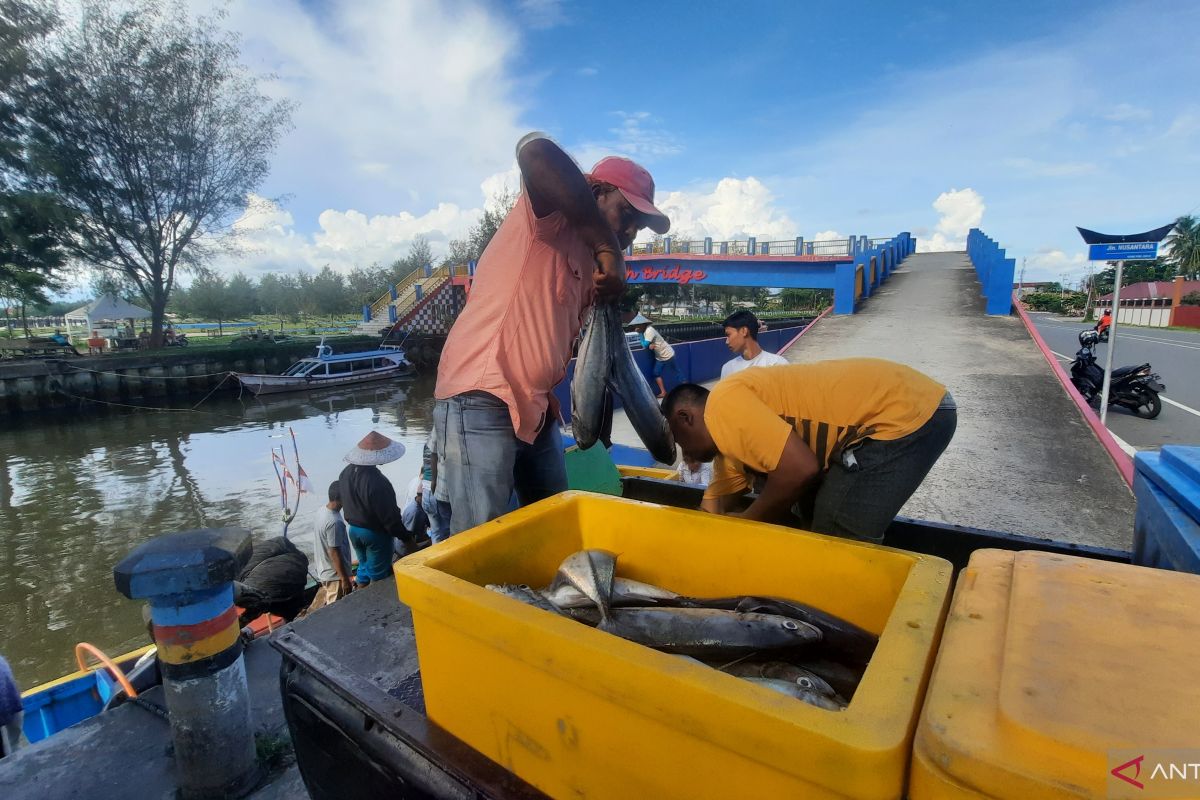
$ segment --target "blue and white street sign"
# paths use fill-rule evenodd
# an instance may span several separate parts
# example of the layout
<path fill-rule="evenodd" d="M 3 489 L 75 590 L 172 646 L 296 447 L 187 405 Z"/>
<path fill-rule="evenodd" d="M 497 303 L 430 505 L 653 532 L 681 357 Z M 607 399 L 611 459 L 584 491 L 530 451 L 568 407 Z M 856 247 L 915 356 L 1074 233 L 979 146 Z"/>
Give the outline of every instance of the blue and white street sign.
<path fill-rule="evenodd" d="M 1157 254 L 1158 242 L 1128 242 L 1126 243 L 1115 243 L 1093 244 L 1089 246 L 1089 261 L 1138 260 L 1147 260 L 1154 259 Z"/>

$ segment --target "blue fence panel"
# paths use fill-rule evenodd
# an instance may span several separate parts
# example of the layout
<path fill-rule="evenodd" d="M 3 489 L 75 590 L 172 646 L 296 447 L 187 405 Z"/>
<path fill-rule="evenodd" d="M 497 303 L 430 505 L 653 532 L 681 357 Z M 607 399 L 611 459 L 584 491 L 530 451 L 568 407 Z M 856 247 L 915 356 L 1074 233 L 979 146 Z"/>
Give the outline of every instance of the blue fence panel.
<path fill-rule="evenodd" d="M 1013 278 L 1015 270 L 1015 259 L 1005 257 L 1005 250 L 981 231 L 973 228 L 969 232 L 967 244 L 968 256 L 977 273 L 981 286 L 982 295 L 986 298 L 986 314 L 1007 315 L 1011 312 Z"/>

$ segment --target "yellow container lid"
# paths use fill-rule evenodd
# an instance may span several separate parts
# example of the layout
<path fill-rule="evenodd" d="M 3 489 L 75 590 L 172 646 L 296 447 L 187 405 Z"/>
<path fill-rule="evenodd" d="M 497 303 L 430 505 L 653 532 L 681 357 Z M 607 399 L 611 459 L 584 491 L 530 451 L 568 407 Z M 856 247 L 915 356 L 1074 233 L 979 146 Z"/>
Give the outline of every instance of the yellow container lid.
<path fill-rule="evenodd" d="M 1156 749 L 1200 747 L 1200 576 L 1046 553 L 978 550 L 959 577 L 914 744 L 910 798 L 990 796 L 1024 798 L 1123 796 L 1141 791 L 1111 774 L 1111 770 L 1139 754 L 1152 756 Z"/>

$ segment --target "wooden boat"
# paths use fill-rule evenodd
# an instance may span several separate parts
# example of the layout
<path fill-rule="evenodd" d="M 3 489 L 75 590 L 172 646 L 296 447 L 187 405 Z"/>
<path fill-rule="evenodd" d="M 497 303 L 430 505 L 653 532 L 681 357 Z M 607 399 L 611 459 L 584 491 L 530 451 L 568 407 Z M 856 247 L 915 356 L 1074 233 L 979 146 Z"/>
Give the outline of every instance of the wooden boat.
<path fill-rule="evenodd" d="M 315 356 L 299 360 L 279 375 L 233 373 L 243 386 L 256 395 L 269 394 L 357 384 L 389 378 L 412 376 L 416 368 L 407 360 L 403 348 L 387 346 L 375 350 L 337 354 L 322 339 Z"/>

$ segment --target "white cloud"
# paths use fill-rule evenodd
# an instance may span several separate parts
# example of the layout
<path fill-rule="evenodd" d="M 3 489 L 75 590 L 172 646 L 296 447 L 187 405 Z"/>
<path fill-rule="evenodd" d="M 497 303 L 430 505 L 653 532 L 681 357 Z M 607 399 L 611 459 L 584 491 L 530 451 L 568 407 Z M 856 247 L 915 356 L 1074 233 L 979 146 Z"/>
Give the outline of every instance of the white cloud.
<path fill-rule="evenodd" d="M 1090 162 L 1042 162 L 1027 158 L 1011 158 L 1003 160 L 1005 165 L 1014 169 L 1027 176 L 1042 177 L 1066 177 L 1087 175 L 1097 171 L 1097 165 Z"/>
<path fill-rule="evenodd" d="M 711 191 L 672 191 L 658 197 L 655 204 L 672 220 L 672 235 L 678 238 L 698 238 L 711 237 L 716 240 L 744 239 L 749 236 L 756 236 L 761 240 L 793 238 L 797 235 L 797 225 L 776 207 L 774 195 L 762 182 L 753 177 L 742 179 L 727 177 L 720 180 Z M 643 231 L 642 239 L 650 236 L 649 231 Z"/>
<path fill-rule="evenodd" d="M 518 30 L 484 3 L 428 0 L 357 0 L 351 3 L 314 4 L 301 0 L 233 0 L 226 25 L 241 34 L 243 59 L 255 72 L 275 74 L 264 86 L 270 93 L 297 101 L 293 131 L 282 140 L 265 193 L 290 194 L 299 227 L 310 227 L 320 209 L 359 207 L 374 215 L 434 207 L 437 203 L 473 204 L 480 177 L 505 168 L 512 160 L 512 147 L 523 132 L 519 120 L 523 107 L 510 75 L 519 46 Z M 525 12 L 549 20 L 558 4 L 529 2 Z M 190 0 L 198 11 L 220 3 L 216 0 Z"/>
<path fill-rule="evenodd" d="M 964 251 L 966 244 L 966 237 L 970 229 L 980 226 L 985 209 L 983 199 L 975 190 L 968 188 L 961 190 L 952 188 L 937 197 L 931 206 L 941 215 L 932 235 L 918 238 L 917 249 L 922 252 Z"/>
<path fill-rule="evenodd" d="M 1018 277 L 1023 267 L 1025 271 L 1023 281 L 1030 282 L 1064 281 L 1069 285 L 1074 285 L 1088 272 L 1089 266 L 1085 256 L 1082 252 L 1068 253 L 1049 245 L 1038 249 L 1032 254 L 1017 261 L 1016 270 Z"/>
<path fill-rule="evenodd" d="M 677 137 L 660 126 L 658 119 L 646 111 L 616 111 L 612 113 L 617 123 L 606 132 L 611 136 L 603 141 L 586 142 L 571 150 L 583 169 L 587 169 L 602 157 L 610 155 L 620 155 L 651 164 L 657 160 L 679 154 L 684 150 Z"/>
<path fill-rule="evenodd" d="M 1148 120 L 1152 117 L 1152 113 L 1149 109 L 1142 108 L 1126 103 L 1119 103 L 1100 115 L 1104 119 L 1117 122 L 1136 121 L 1143 121 Z"/>
<path fill-rule="evenodd" d="M 590 66 L 586 66 L 576 70 L 576 75 L 583 77 L 595 77 L 599 72 L 597 68 Z"/>
<path fill-rule="evenodd" d="M 827 230 L 816 233 L 812 236 L 813 241 L 828 241 L 847 240 L 847 237 L 834 230 Z"/>
<path fill-rule="evenodd" d="M 454 204 L 442 203 L 420 215 L 408 213 L 369 216 L 353 209 L 342 211 L 327 209 L 318 216 L 319 229 L 310 235 L 297 231 L 291 214 L 266 198 L 252 197 L 251 207 L 233 224 L 234 237 L 230 251 L 217 257 L 214 266 L 221 272 L 312 271 L 327 265 L 340 272 L 375 263 L 386 264 L 407 254 L 410 246 L 417 236 L 426 237 L 436 255 L 445 252 L 449 239 L 461 236 L 482 212 L 479 208 L 463 209 Z"/>

